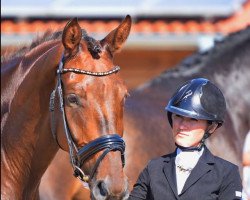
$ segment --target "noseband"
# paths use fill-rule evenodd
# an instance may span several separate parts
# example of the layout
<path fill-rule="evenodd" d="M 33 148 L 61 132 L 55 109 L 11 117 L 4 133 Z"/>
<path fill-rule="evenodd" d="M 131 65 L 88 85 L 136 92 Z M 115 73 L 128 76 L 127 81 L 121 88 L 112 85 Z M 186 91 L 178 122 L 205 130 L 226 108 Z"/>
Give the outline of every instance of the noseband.
<path fill-rule="evenodd" d="M 121 68 L 118 66 L 116 66 L 112 69 L 108 71 L 102 72 L 93 72 L 74 68 L 66 69 L 63 68 L 64 64 L 62 57 L 57 72 L 57 81 L 55 89 L 52 92 L 50 96 L 50 101 L 51 123 L 51 128 L 53 136 L 59 146 L 60 146 L 58 142 L 56 133 L 54 112 L 55 108 L 55 100 L 56 90 L 58 93 L 61 113 L 62 113 L 65 134 L 66 136 L 69 148 L 70 159 L 74 172 L 74 176 L 85 182 L 89 182 L 93 177 L 100 163 L 107 153 L 111 151 L 121 151 L 122 166 L 124 167 L 125 163 L 124 153 L 125 149 L 125 143 L 123 139 L 119 135 L 115 134 L 108 135 L 104 135 L 90 142 L 84 146 L 78 149 L 72 138 L 72 135 L 68 126 L 67 117 L 66 119 L 63 97 L 62 82 L 61 75 L 65 73 L 70 72 L 89 75 L 94 76 L 106 76 L 118 72 Z M 90 174 L 91 175 L 85 175 L 81 168 L 85 161 L 100 151 L 104 151 L 99 157 L 96 162 Z"/>

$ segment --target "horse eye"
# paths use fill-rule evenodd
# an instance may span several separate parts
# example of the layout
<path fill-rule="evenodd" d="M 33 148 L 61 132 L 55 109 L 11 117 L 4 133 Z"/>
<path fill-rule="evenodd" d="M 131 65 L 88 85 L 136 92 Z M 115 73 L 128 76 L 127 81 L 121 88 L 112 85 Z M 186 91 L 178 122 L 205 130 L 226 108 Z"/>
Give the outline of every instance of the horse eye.
<path fill-rule="evenodd" d="M 72 104 L 77 105 L 81 104 L 78 102 L 80 102 L 78 97 L 76 97 L 78 96 L 74 94 L 70 94 L 67 96 L 67 100 L 68 104 L 72 105 Z"/>

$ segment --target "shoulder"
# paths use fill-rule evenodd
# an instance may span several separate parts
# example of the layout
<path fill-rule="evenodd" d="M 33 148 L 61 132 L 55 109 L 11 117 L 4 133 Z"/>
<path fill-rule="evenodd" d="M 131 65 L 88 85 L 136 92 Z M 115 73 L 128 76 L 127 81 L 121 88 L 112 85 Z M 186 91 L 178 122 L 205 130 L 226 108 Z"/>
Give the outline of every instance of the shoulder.
<path fill-rule="evenodd" d="M 219 167 L 220 168 L 225 172 L 236 171 L 238 171 L 238 166 L 228 161 L 216 156 L 214 156 L 215 160 L 215 165 Z"/>
<path fill-rule="evenodd" d="M 222 167 L 226 167 L 230 169 L 234 169 L 239 167 L 238 166 L 234 164 L 233 163 L 226 160 L 220 157 L 216 156 L 214 156 L 215 160 L 214 158 L 216 164 Z"/>
<path fill-rule="evenodd" d="M 208 149 L 203 156 L 204 160 L 210 167 L 210 173 L 209 173 L 212 178 L 213 182 L 218 183 L 222 189 L 223 190 L 227 191 L 228 190 L 237 191 L 241 191 L 241 187 L 242 183 L 240 176 L 239 170 L 238 166 L 224 159 L 214 155 L 213 155 Z M 225 189 L 228 188 L 230 189 Z M 228 198 L 223 198 L 226 199 Z"/>
<path fill-rule="evenodd" d="M 223 191 L 224 195 L 227 193 L 233 195 L 231 196 L 235 195 L 235 191 L 241 191 L 242 189 L 242 181 L 240 175 L 238 166 L 230 162 L 219 157 L 215 156 L 215 162 L 214 166 L 216 170 L 215 171 L 216 177 L 218 177 L 218 183 L 220 183 L 221 191 Z M 227 199 L 229 198 L 225 198 L 223 199 Z"/>
<path fill-rule="evenodd" d="M 154 168 L 160 168 L 167 162 L 171 159 L 176 156 L 176 154 L 174 151 L 173 153 L 167 154 L 153 159 L 149 161 L 147 166 L 149 169 Z"/>
<path fill-rule="evenodd" d="M 214 155 L 206 148 L 205 147 L 205 151 L 203 155 L 202 156 L 202 161 L 206 163 L 212 167 L 215 174 L 216 173 L 219 177 L 224 178 L 230 175 L 234 175 L 237 176 L 239 175 L 239 171 L 238 166 L 220 157 Z"/>
<path fill-rule="evenodd" d="M 239 177 L 239 170 L 238 166 L 220 157 L 213 155 L 212 154 L 212 159 L 208 160 L 211 161 L 213 166 L 215 171 L 214 171 L 217 175 L 223 179 L 228 179 L 228 177 Z"/>
<path fill-rule="evenodd" d="M 144 169 L 140 174 L 140 179 L 145 181 L 145 180 L 149 181 L 150 180 L 158 180 L 161 176 L 162 178 L 163 169 L 167 167 L 165 166 L 171 166 L 165 164 L 167 163 L 171 160 L 173 155 L 172 154 L 168 154 L 168 155 L 161 156 L 153 159 L 149 161 L 145 168 Z"/>
<path fill-rule="evenodd" d="M 202 157 L 203 157 L 206 162 L 210 164 L 214 164 L 215 166 L 216 167 L 221 169 L 224 170 L 228 171 L 233 170 L 237 170 L 238 168 L 238 166 L 220 157 L 213 155 L 208 148 L 205 148 L 205 151 Z"/>

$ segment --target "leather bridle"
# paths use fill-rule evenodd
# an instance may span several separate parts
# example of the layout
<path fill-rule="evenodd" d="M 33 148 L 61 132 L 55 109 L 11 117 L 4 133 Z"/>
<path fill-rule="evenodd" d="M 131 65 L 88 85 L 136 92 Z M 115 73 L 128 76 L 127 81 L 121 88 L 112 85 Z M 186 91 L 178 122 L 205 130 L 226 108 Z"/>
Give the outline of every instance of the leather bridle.
<path fill-rule="evenodd" d="M 58 93 L 61 113 L 62 113 L 65 134 L 66 136 L 69 148 L 70 159 L 74 172 L 74 176 L 78 178 L 82 181 L 87 183 L 93 178 L 96 171 L 100 163 L 105 156 L 111 151 L 121 151 L 122 166 L 124 167 L 125 163 L 124 150 L 125 152 L 125 144 L 124 140 L 120 136 L 116 134 L 104 135 L 90 142 L 84 146 L 80 148 L 78 148 L 72 138 L 72 135 L 70 131 L 65 113 L 64 102 L 63 97 L 62 82 L 61 75 L 65 73 L 70 72 L 84 74 L 94 76 L 106 76 L 118 72 L 121 68 L 118 66 L 116 66 L 112 69 L 108 71 L 102 72 L 93 72 L 80 69 L 71 68 L 69 69 L 64 69 L 63 57 L 62 56 L 57 72 L 57 81 L 55 89 L 52 92 L 50 96 L 50 104 L 49 108 L 51 113 L 51 130 L 54 138 L 59 146 L 60 147 L 57 139 L 54 113 L 55 107 L 55 100 L 56 90 Z M 99 157 L 96 162 L 89 175 L 87 175 L 83 172 L 81 168 L 85 161 L 100 151 L 104 151 Z"/>

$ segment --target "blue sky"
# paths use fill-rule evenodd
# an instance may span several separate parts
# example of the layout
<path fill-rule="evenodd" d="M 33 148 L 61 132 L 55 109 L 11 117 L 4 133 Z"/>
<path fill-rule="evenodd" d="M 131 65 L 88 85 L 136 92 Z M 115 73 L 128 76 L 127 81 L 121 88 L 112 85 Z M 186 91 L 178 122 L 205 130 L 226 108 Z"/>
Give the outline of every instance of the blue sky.
<path fill-rule="evenodd" d="M 92 0 L 90 1 L 78 0 L 7 0 L 1 0 L 1 16 L 21 16 L 25 17 L 32 16 L 64 16 L 62 15 L 70 16 L 74 15 L 79 16 L 117 16 L 119 17 L 128 14 L 136 16 L 165 15 L 184 15 L 186 16 L 194 14 L 199 15 L 217 15 L 226 16 L 238 10 L 245 0 L 122 0 L 124 1 L 116 0 Z"/>

